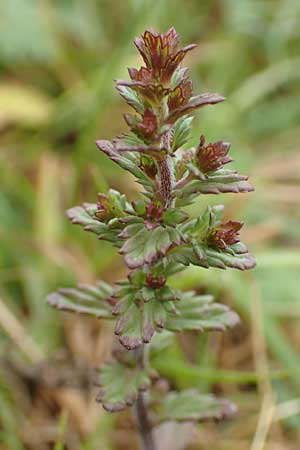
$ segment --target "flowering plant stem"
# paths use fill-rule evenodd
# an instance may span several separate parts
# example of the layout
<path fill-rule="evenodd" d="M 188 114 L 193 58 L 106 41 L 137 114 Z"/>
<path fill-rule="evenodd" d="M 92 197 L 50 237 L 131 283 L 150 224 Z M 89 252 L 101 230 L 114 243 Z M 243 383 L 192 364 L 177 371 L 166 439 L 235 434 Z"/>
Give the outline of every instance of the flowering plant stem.
<path fill-rule="evenodd" d="M 140 391 L 137 396 L 137 399 L 135 405 L 135 412 L 137 427 L 139 433 L 141 445 L 141 450 L 156 450 L 156 448 L 152 431 L 152 427 L 148 415 L 148 411 L 146 393 L 142 391 Z M 148 364 L 148 353 L 144 343 L 140 348 L 136 350 L 137 358 L 137 365 L 143 370 L 147 368 Z"/>
<path fill-rule="evenodd" d="M 225 98 L 218 94 L 194 95 L 187 69 L 180 67 L 185 55 L 196 46 L 190 45 L 180 49 L 178 33 L 172 28 L 162 35 L 147 29 L 142 37 L 135 40 L 135 44 L 145 63 L 140 69 L 128 68 L 131 81 L 117 80 L 117 89 L 126 102 L 135 110 L 135 114 L 126 113 L 124 117 L 130 131 L 111 141 L 101 140 L 96 142 L 97 147 L 122 168 L 130 172 L 143 187 L 143 195 L 132 203 L 121 193 L 113 189 L 106 193 L 98 193 L 97 203 L 88 203 L 69 209 L 68 216 L 72 222 L 97 235 L 98 239 L 109 241 L 123 256 L 129 271 L 126 279 L 117 281 L 113 287 L 102 281 L 94 284 L 80 284 L 75 288 L 62 288 L 48 296 L 48 304 L 64 311 L 80 313 L 115 322 L 114 333 L 118 337 L 112 351 L 112 359 L 101 367 L 97 383 L 101 388 L 97 399 L 107 411 L 116 412 L 134 404 L 142 450 L 156 450 L 152 431 L 154 426 L 165 421 L 192 421 L 219 420 L 231 416 L 236 408 L 230 401 L 191 390 L 181 391 L 171 390 L 166 380 L 159 383 L 160 375 L 151 368 L 151 361 L 154 355 L 171 347 L 175 333 L 194 331 L 201 333 L 223 331 L 239 323 L 239 316 L 227 306 L 215 302 L 211 295 L 199 295 L 193 291 L 184 292 L 172 288 L 168 280 L 191 264 L 205 268 L 213 267 L 221 269 L 232 268 L 243 270 L 254 268 L 255 260 L 241 241 L 239 233 L 243 223 L 235 220 L 222 221 L 223 205 L 209 206 L 196 217 L 191 217 L 184 208 L 192 203 L 196 197 L 210 194 L 251 192 L 253 188 L 246 176 L 224 167 L 232 161 L 229 154 L 230 145 L 223 141 L 208 143 L 202 133 L 197 146 L 190 146 L 190 132 L 193 118 L 191 114 L 200 108 L 222 102 Z"/>

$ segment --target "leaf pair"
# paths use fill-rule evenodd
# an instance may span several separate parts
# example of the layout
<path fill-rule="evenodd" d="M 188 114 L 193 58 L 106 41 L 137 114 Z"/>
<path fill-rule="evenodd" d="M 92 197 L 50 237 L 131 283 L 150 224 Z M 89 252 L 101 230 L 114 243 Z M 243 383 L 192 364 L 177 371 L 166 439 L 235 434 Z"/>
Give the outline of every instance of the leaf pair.
<path fill-rule="evenodd" d="M 115 290 L 105 283 L 99 282 L 94 285 L 83 284 L 71 289 L 63 288 L 49 295 L 47 300 L 50 305 L 61 310 L 89 315 L 98 318 L 116 320 L 115 333 L 119 338 L 122 345 L 128 349 L 138 348 L 143 343 L 149 343 L 155 331 L 160 331 L 164 329 L 177 332 L 194 330 L 199 332 L 210 331 L 222 331 L 237 324 L 239 320 L 238 316 L 226 306 L 213 302 L 212 296 L 199 296 L 192 291 L 188 292 L 181 292 L 166 286 L 159 289 L 149 288 L 135 288 L 128 280 L 120 282 L 120 287 Z"/>
<path fill-rule="evenodd" d="M 150 398 L 154 411 L 156 423 L 172 420 L 179 421 L 198 421 L 219 420 L 231 417 L 236 411 L 236 406 L 227 400 L 210 395 L 204 395 L 195 390 L 186 390 L 179 392 L 172 391 L 157 398 Z M 151 374 L 149 370 L 133 367 L 129 367 L 118 362 L 111 362 L 102 366 L 97 384 L 102 388 L 96 398 L 108 412 L 118 412 L 133 404 L 137 399 L 139 392 L 146 390 L 151 386 Z"/>

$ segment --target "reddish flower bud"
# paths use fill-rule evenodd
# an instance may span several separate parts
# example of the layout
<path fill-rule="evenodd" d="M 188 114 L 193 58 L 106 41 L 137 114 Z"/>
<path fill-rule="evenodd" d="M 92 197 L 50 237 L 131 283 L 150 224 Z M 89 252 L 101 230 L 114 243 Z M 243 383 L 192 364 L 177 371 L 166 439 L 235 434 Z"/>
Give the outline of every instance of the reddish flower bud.
<path fill-rule="evenodd" d="M 224 165 L 232 161 L 232 158 L 227 155 L 230 148 L 230 144 L 220 141 L 215 143 L 211 143 L 205 146 L 205 137 L 201 134 L 199 145 L 196 152 L 196 164 L 204 174 L 205 173 L 216 170 L 220 168 Z"/>
<path fill-rule="evenodd" d="M 155 179 L 156 176 L 158 171 L 157 166 L 155 160 L 147 155 L 142 154 L 140 158 L 140 167 L 151 179 Z"/>
<path fill-rule="evenodd" d="M 151 30 L 146 30 L 142 37 L 143 38 L 135 38 L 135 44 L 139 51 L 148 69 L 152 70 L 154 78 L 164 83 L 169 81 L 175 70 L 181 62 L 187 52 L 195 47 L 195 45 L 190 45 L 180 50 L 179 47 L 179 36 L 173 27 L 163 34 L 159 34 Z"/>
<path fill-rule="evenodd" d="M 148 273 L 146 277 L 146 283 L 149 288 L 155 289 L 159 289 L 164 287 L 166 283 L 166 279 L 163 275 L 159 276 L 155 276 L 151 273 Z"/>
<path fill-rule="evenodd" d="M 152 110 L 147 108 L 144 113 L 143 116 L 143 120 L 141 123 L 137 124 L 137 127 L 141 132 L 144 136 L 149 138 L 154 136 L 156 134 L 157 130 L 157 120 L 156 116 Z"/>
<path fill-rule="evenodd" d="M 147 204 L 146 209 L 146 217 L 145 224 L 146 228 L 151 229 L 153 229 L 159 226 L 162 220 L 162 216 L 164 209 L 163 207 L 152 202 L 151 202 Z"/>
<path fill-rule="evenodd" d="M 156 115 L 154 113 L 151 109 L 147 108 L 144 112 L 141 121 L 138 116 L 126 113 L 124 116 L 126 122 L 132 131 L 139 136 L 143 138 L 148 139 L 155 138 L 158 126 L 157 121 Z"/>
<path fill-rule="evenodd" d="M 155 220 L 160 220 L 162 216 L 164 209 L 162 206 L 156 205 L 152 202 L 151 202 L 147 204 L 146 209 L 146 216 L 148 219 Z"/>
<path fill-rule="evenodd" d="M 171 91 L 168 97 L 168 102 L 169 111 L 172 111 L 188 103 L 189 100 L 192 95 L 192 81 L 188 78 L 186 78 L 182 80 L 182 81 L 176 88 Z"/>
<path fill-rule="evenodd" d="M 150 83 L 153 81 L 154 77 L 152 69 L 144 68 L 146 67 L 142 67 L 138 70 L 134 68 L 128 68 L 128 70 L 130 77 L 132 81 L 138 81 L 146 83 Z"/>
<path fill-rule="evenodd" d="M 108 196 L 102 193 L 98 193 L 97 198 L 97 210 L 95 214 L 97 218 L 101 220 L 101 221 L 105 221 L 109 219 L 111 214 L 110 213 L 109 199 Z"/>
<path fill-rule="evenodd" d="M 220 224 L 220 226 L 214 229 L 210 234 L 208 238 L 208 243 L 219 248 L 224 249 L 229 245 L 232 245 L 240 241 L 240 237 L 239 232 L 243 225 L 243 223 L 239 221 L 228 221 L 228 222 Z"/>
<path fill-rule="evenodd" d="M 139 96 L 145 99 L 153 105 L 160 105 L 161 102 L 164 96 L 168 95 L 169 89 L 164 87 L 162 84 L 157 84 L 156 82 L 140 81 L 133 81 L 117 80 L 117 88 L 122 96 L 128 101 L 122 92 L 122 87 L 128 87 L 136 91 Z"/>

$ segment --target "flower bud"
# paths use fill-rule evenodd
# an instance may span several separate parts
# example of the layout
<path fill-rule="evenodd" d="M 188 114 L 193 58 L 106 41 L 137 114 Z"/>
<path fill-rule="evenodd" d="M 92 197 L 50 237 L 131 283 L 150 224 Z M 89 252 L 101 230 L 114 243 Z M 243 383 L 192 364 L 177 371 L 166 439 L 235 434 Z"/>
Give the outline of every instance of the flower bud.
<path fill-rule="evenodd" d="M 221 223 L 219 227 L 213 229 L 208 238 L 208 243 L 212 245 L 221 249 L 225 249 L 226 247 L 234 244 L 240 241 L 240 237 L 239 232 L 243 225 L 243 223 L 239 221 L 229 221 L 225 223 Z"/>
<path fill-rule="evenodd" d="M 146 282 L 147 286 L 153 289 L 159 289 L 164 287 L 166 283 L 166 279 L 163 275 L 159 276 L 155 276 L 151 273 L 148 273 L 146 278 Z"/>
<path fill-rule="evenodd" d="M 227 155 L 230 148 L 230 144 L 222 141 L 211 143 L 205 146 L 205 137 L 201 134 L 199 145 L 196 152 L 196 163 L 200 170 L 204 173 L 214 171 L 220 168 L 224 165 L 232 161 L 232 158 Z"/>

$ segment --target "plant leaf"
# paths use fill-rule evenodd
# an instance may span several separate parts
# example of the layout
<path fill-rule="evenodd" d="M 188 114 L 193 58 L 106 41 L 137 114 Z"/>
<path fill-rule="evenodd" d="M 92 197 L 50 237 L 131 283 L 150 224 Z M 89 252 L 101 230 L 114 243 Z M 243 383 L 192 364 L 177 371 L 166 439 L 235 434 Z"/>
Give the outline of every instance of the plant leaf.
<path fill-rule="evenodd" d="M 167 120 L 168 123 L 173 123 L 176 119 L 193 111 L 201 107 L 209 105 L 213 105 L 221 102 L 225 100 L 224 96 L 214 93 L 206 93 L 202 94 L 192 97 L 189 102 L 176 109 L 172 111 Z"/>
<path fill-rule="evenodd" d="M 143 185 L 148 192 L 152 192 L 152 182 L 150 178 L 140 169 L 134 155 L 126 153 L 119 153 L 114 146 L 113 143 L 107 140 L 97 140 L 96 143 L 97 147 L 107 155 L 112 161 L 116 162 L 119 166 L 133 174 L 136 178 L 139 183 Z"/>
<path fill-rule="evenodd" d="M 169 314 L 167 320 L 165 327 L 167 330 L 175 332 L 187 330 L 193 330 L 202 332 L 207 331 L 223 331 L 227 328 L 230 328 L 239 323 L 239 316 L 225 305 L 213 302 L 213 297 L 208 295 L 196 295 L 194 291 L 189 291 L 183 293 L 180 301 L 176 303 L 176 315 Z"/>
<path fill-rule="evenodd" d="M 47 296 L 47 303 L 51 306 L 64 311 L 86 314 L 98 318 L 112 319 L 113 317 L 111 310 L 111 305 L 108 300 L 114 290 L 107 284 L 101 281 L 94 285 L 84 284 L 80 284 L 75 288 L 61 288 Z"/>
<path fill-rule="evenodd" d="M 253 186 L 247 181 L 247 177 L 236 174 L 233 173 L 231 176 L 223 177 L 208 177 L 204 180 L 194 179 L 187 183 L 186 185 L 179 189 L 174 191 L 174 193 L 177 197 L 176 206 L 184 206 L 186 203 L 186 198 L 190 201 L 199 194 L 210 194 L 233 193 L 245 193 L 250 192 L 254 190 Z"/>
<path fill-rule="evenodd" d="M 241 270 L 247 270 L 256 266 L 256 259 L 249 253 L 247 248 L 244 244 L 240 242 L 221 248 L 216 247 L 208 240 L 209 234 L 221 224 L 221 218 L 223 211 L 223 205 L 216 205 L 212 207 L 209 206 L 200 217 L 191 220 L 179 225 L 179 230 L 183 237 L 183 245 L 172 248 L 168 255 L 169 260 L 186 266 L 190 264 L 207 268 L 214 267 L 224 269 L 228 267 L 235 268 Z"/>
<path fill-rule="evenodd" d="M 166 210 L 165 210 L 163 214 L 163 222 L 168 225 L 175 227 L 176 225 L 185 221 L 189 218 L 188 214 L 182 210 L 177 208 L 170 208 Z"/>
<path fill-rule="evenodd" d="M 165 325 L 169 314 L 175 311 L 173 302 L 179 300 L 181 293 L 167 286 L 161 289 L 145 288 L 140 289 L 133 286 L 127 281 L 123 281 L 118 291 L 115 292 L 115 296 L 118 300 L 113 309 L 113 314 L 118 316 L 115 329 L 115 334 L 119 336 L 119 340 L 122 345 L 129 350 L 139 347 L 143 343 L 149 343 L 155 331 L 161 331 Z"/>
<path fill-rule="evenodd" d="M 243 270 L 247 270 L 255 267 L 256 263 L 254 256 L 247 252 L 241 253 L 229 252 L 230 248 L 228 248 L 228 251 L 224 250 L 217 250 L 198 244 L 197 249 L 191 242 L 191 244 L 178 247 L 172 250 L 172 252 L 167 256 L 173 261 L 188 266 L 190 264 L 207 268 L 210 267 L 214 267 L 222 269 L 226 269 L 228 267 Z"/>
<path fill-rule="evenodd" d="M 137 93 L 135 90 L 127 86 L 123 85 L 117 84 L 117 89 L 120 94 L 130 106 L 134 108 L 138 113 L 143 114 L 144 110 L 144 106 Z"/>
<path fill-rule="evenodd" d="M 125 255 L 125 261 L 129 268 L 134 269 L 143 265 L 144 264 L 150 264 L 156 261 L 160 257 L 165 256 L 167 252 L 172 246 L 181 244 L 181 237 L 179 231 L 172 227 L 166 226 L 159 226 L 153 229 L 147 229 L 142 222 L 138 224 L 130 225 L 126 227 L 120 236 L 122 237 L 126 237 L 127 239 L 120 251 L 120 253 Z"/>
<path fill-rule="evenodd" d="M 72 208 L 67 211 L 67 215 L 73 224 L 78 224 L 82 226 L 85 231 L 89 231 L 95 233 L 98 237 L 100 239 L 106 240 L 112 243 L 116 246 L 120 246 L 120 243 L 118 239 L 118 235 L 124 227 L 122 223 L 115 219 L 113 219 L 109 222 L 107 224 L 99 221 L 94 214 L 97 210 L 97 204 L 85 204 L 82 206 L 77 206 Z"/>
<path fill-rule="evenodd" d="M 236 406 L 226 399 L 221 399 L 211 395 L 204 395 L 195 390 L 187 390 L 180 392 L 169 392 L 159 406 L 159 415 L 160 421 L 172 420 L 179 421 L 193 421 L 222 420 L 230 417 L 237 412 Z"/>
<path fill-rule="evenodd" d="M 174 151 L 178 149 L 184 145 L 188 141 L 190 133 L 191 128 L 191 124 L 193 120 L 193 117 L 185 115 L 185 116 L 180 117 L 176 122 L 174 126 L 174 132 L 172 142 L 172 150 Z"/>
<path fill-rule="evenodd" d="M 131 405 L 136 401 L 139 390 L 140 391 L 146 390 L 151 385 L 151 380 L 149 375 L 146 370 L 142 370 L 138 368 L 128 367 L 118 362 L 112 362 L 104 365 L 100 370 L 100 377 L 99 384 L 101 389 L 96 399 L 97 401 L 102 403 L 104 409 L 110 412 L 115 412 L 120 411 Z"/>

